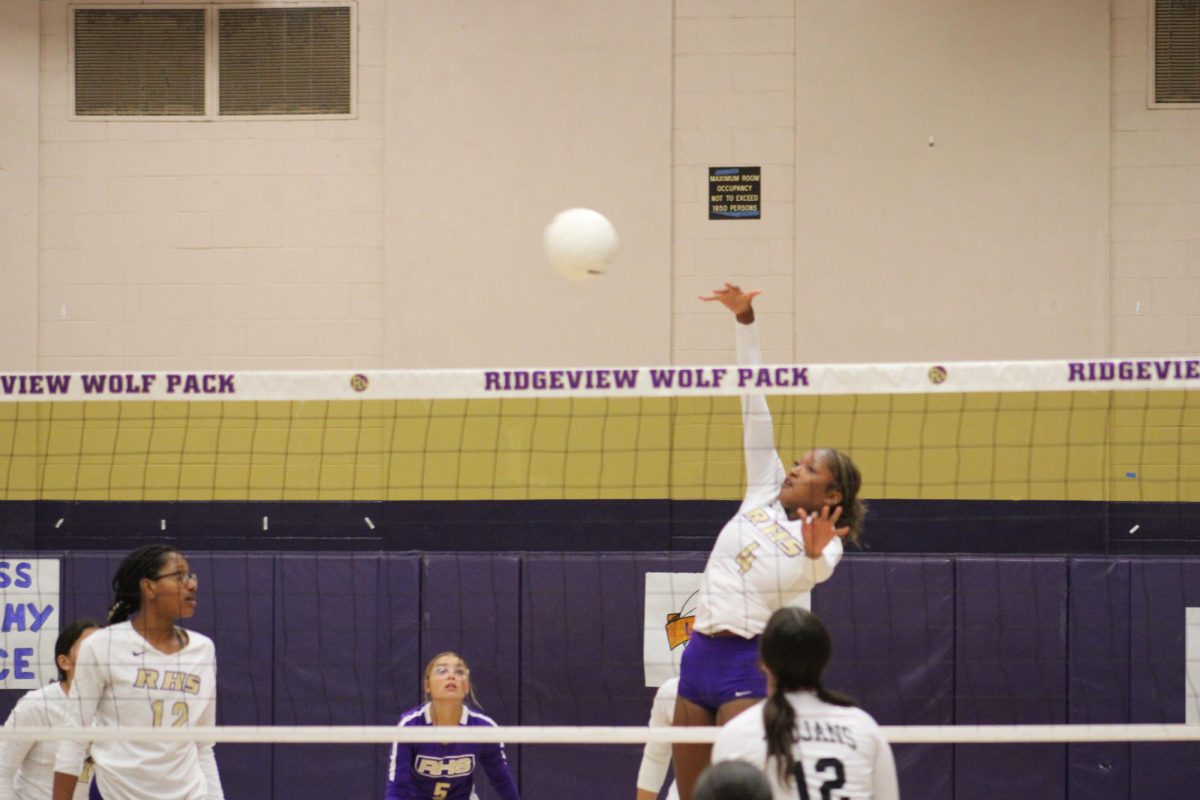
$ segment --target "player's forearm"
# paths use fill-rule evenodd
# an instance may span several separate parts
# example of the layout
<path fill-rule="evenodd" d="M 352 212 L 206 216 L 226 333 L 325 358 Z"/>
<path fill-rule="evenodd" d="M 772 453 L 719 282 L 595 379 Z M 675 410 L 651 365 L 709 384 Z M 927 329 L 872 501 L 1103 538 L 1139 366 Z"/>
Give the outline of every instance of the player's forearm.
<path fill-rule="evenodd" d="M 748 495 L 776 488 L 783 479 L 783 468 L 776 450 L 771 412 L 764 396 L 755 394 L 741 396 L 743 431 L 743 443 Z M 760 366 L 763 362 L 757 327 L 749 324 L 736 326 L 737 364 L 744 367 Z"/>
<path fill-rule="evenodd" d="M 212 745 L 200 748 L 199 753 L 200 768 L 204 776 L 207 788 L 207 800 L 224 800 L 223 788 Z"/>
<path fill-rule="evenodd" d="M 658 793 L 639 788 L 637 789 L 636 800 L 656 800 Z"/>
<path fill-rule="evenodd" d="M 516 782 L 503 757 L 497 758 L 489 758 L 483 757 L 484 768 L 489 780 L 499 796 L 504 800 L 521 800 Z"/>

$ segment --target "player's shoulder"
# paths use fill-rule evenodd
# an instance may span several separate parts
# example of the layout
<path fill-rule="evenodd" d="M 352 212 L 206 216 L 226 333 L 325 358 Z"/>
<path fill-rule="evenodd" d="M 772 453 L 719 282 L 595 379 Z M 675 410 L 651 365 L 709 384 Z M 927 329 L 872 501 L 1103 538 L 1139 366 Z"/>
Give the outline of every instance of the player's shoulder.
<path fill-rule="evenodd" d="M 468 708 L 464 708 L 465 714 L 465 724 L 469 726 L 483 726 L 498 727 L 497 723 L 490 717 L 476 710 Z"/>
<path fill-rule="evenodd" d="M 209 636 L 194 630 L 181 628 L 187 638 L 187 647 L 200 649 L 215 650 L 215 644 Z"/>
<path fill-rule="evenodd" d="M 847 715 L 856 725 L 865 730 L 878 731 L 879 727 L 878 723 L 870 713 L 856 706 L 845 708 Z"/>
<path fill-rule="evenodd" d="M 130 641 L 144 641 L 140 634 L 133 628 L 132 622 L 127 620 L 123 622 L 114 624 L 99 628 L 82 640 L 80 647 L 81 651 L 86 648 L 102 650 L 114 643 L 122 643 Z"/>
<path fill-rule="evenodd" d="M 424 704 L 407 710 L 401 714 L 398 724 L 401 727 L 429 725 L 427 710 L 428 712 L 428 704 Z"/>
<path fill-rule="evenodd" d="M 29 690 L 20 698 L 18 702 L 36 702 L 43 699 L 56 699 L 55 695 L 62 696 L 62 692 L 60 684 L 56 682 L 52 682 L 41 687 Z"/>
<path fill-rule="evenodd" d="M 61 697 L 62 693 L 58 683 L 51 683 L 44 686 L 30 690 L 19 698 L 13 710 L 25 710 L 36 707 L 44 707 L 46 703 L 57 699 L 52 692 L 57 692 Z"/>
<path fill-rule="evenodd" d="M 797 713 L 802 716 L 806 715 L 816 718 L 822 718 L 832 721 L 836 720 L 843 724 L 851 725 L 861 731 L 868 732 L 878 731 L 879 725 L 870 713 L 857 706 L 843 706 L 824 702 L 807 693 L 801 703 L 792 703 L 797 709 Z"/>
<path fill-rule="evenodd" d="M 674 676 L 663 682 L 657 689 L 655 697 L 655 702 L 663 702 L 674 701 L 678 694 L 679 676 Z"/>

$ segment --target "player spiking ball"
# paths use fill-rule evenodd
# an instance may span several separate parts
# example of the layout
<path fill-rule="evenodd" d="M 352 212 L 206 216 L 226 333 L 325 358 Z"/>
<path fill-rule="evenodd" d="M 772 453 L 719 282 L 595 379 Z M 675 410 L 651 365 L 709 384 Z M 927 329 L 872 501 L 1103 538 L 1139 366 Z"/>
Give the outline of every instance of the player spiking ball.
<path fill-rule="evenodd" d="M 771 615 L 830 577 L 843 554 L 842 538 L 857 541 L 866 509 L 858 498 L 861 481 L 860 472 L 848 455 L 829 448 L 810 449 L 786 468 L 775 449 L 772 415 L 763 395 L 741 397 L 747 489 L 738 513 L 722 528 L 703 572 L 692 636 L 683 654 L 674 726 L 720 726 L 768 695 L 765 679 L 758 665 L 758 642 Z M 729 283 L 700 300 L 720 303 L 735 315 L 738 366 L 759 366 L 762 359 L 752 300 L 760 294 Z M 691 800 L 698 775 L 710 759 L 710 745 L 674 744 L 673 757 L 681 800 Z"/>

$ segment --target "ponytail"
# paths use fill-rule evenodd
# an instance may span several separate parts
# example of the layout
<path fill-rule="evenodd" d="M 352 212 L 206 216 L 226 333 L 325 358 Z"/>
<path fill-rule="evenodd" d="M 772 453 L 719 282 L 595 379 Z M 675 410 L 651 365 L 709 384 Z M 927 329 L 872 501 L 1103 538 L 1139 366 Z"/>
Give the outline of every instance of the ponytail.
<path fill-rule="evenodd" d="M 824 688 L 821 681 L 822 674 L 830 659 L 832 648 L 828 631 L 816 615 L 798 607 L 784 607 L 774 612 L 767 624 L 760 641 L 760 661 L 770 677 L 770 692 L 763 706 L 763 718 L 768 760 L 774 757 L 780 783 L 786 787 L 792 782 L 795 765 L 794 749 L 800 740 L 795 710 L 785 693 L 804 690 L 813 692 L 820 701 L 836 706 L 851 707 L 855 705 L 848 697 Z"/>
<path fill-rule="evenodd" d="M 842 500 L 839 506 L 842 512 L 837 524 L 849 528 L 849 532 L 845 538 L 858 546 L 867 510 L 865 503 L 858 496 L 862 484 L 861 473 L 852 459 L 844 453 L 835 449 L 826 449 L 824 461 L 834 478 L 829 488 L 839 491 L 842 495 Z"/>
<path fill-rule="evenodd" d="M 140 606 L 140 596 L 132 605 L 124 599 L 116 600 L 110 607 L 107 613 L 107 623 L 111 625 L 126 621 Z"/>
<path fill-rule="evenodd" d="M 776 684 L 764 702 L 763 717 L 768 760 L 774 757 L 780 783 L 785 786 L 789 785 L 794 767 L 793 745 L 798 741 L 794 709 L 781 688 Z"/>
<path fill-rule="evenodd" d="M 164 544 L 148 544 L 138 548 L 127 556 L 122 562 L 112 580 L 112 587 L 114 594 L 114 601 L 108 610 L 107 617 L 109 624 L 116 624 L 127 620 L 141 609 L 141 590 L 140 581 L 144 578 L 154 578 L 165 562 L 169 554 L 178 552 L 177 548 Z"/>

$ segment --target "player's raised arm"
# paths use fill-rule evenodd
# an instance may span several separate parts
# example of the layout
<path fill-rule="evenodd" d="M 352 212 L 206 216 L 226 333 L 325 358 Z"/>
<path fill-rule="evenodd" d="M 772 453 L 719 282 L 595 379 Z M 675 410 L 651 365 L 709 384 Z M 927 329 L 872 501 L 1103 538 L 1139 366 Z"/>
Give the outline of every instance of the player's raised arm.
<path fill-rule="evenodd" d="M 784 478 L 785 470 L 775 448 L 773 421 L 765 397 L 758 395 L 745 395 L 741 398 L 743 422 L 743 436 L 747 502 L 760 500 L 760 495 L 775 493 Z M 738 322 L 735 332 L 737 361 L 740 366 L 760 366 L 763 360 L 753 305 L 754 298 L 761 294 L 758 290 L 744 291 L 739 286 L 726 282 L 723 288 L 714 290 L 711 295 L 699 297 L 703 302 L 718 302 L 733 313 Z"/>
<path fill-rule="evenodd" d="M 760 290 L 743 291 L 739 286 L 726 282 L 723 288 L 713 290 L 712 294 L 706 296 L 702 295 L 698 298 L 705 302 L 719 302 L 733 313 L 739 323 L 750 324 L 755 321 L 755 317 L 752 303 L 754 298 L 761 294 Z"/>

